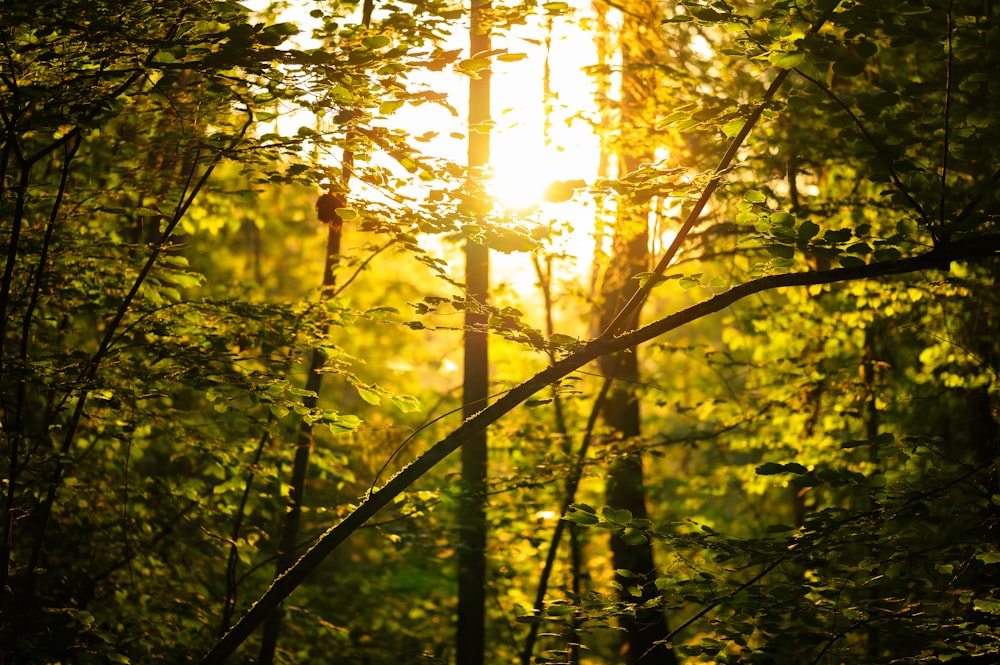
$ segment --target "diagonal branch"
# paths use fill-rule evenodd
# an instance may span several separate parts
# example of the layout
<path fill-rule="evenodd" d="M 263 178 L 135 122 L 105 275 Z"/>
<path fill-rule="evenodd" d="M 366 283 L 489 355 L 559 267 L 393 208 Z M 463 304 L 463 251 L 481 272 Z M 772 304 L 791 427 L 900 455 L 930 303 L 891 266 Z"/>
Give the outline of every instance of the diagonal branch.
<path fill-rule="evenodd" d="M 740 149 L 770 103 L 775 97 L 792 70 L 782 68 L 775 77 L 738 133 L 732 140 L 710 179 L 669 246 L 659 260 L 653 271 L 654 275 L 663 275 L 666 269 L 670 265 L 692 229 L 697 225 L 705 208 L 717 189 L 721 185 L 723 177 L 734 161 Z M 600 339 L 609 338 L 619 333 L 631 314 L 638 310 L 646 299 L 657 280 L 649 280 L 640 284 L 626 304 L 601 334 Z M 839 0 L 811 27 L 809 34 L 817 33 L 839 5 Z"/>
<path fill-rule="evenodd" d="M 754 294 L 781 288 L 873 279 L 887 276 L 949 267 L 950 262 L 996 256 L 1000 251 L 1000 233 L 976 238 L 966 238 L 918 256 L 856 267 L 770 275 L 737 286 L 712 298 L 620 336 L 602 335 L 514 388 L 481 411 L 464 422 L 376 491 L 340 522 L 326 531 L 296 563 L 277 579 L 234 627 L 200 661 L 201 665 L 219 665 L 245 641 L 266 616 L 288 597 L 314 570 L 352 534 L 395 498 L 457 449 L 542 389 L 599 357 L 631 348 L 730 306 Z"/>

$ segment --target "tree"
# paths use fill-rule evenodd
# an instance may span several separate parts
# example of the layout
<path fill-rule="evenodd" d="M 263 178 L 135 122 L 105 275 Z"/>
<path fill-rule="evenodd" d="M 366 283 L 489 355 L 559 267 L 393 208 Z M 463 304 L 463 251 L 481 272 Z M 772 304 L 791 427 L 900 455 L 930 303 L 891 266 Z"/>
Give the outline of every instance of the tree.
<path fill-rule="evenodd" d="M 620 100 L 614 153 L 620 174 L 633 174 L 656 161 L 655 147 L 644 128 L 657 97 L 657 77 L 651 63 L 658 62 L 654 39 L 649 33 L 659 21 L 659 6 L 655 3 L 640 3 L 623 12 L 620 34 Z M 600 371 L 612 384 L 600 409 L 608 431 L 610 458 L 605 502 L 610 509 L 638 520 L 648 520 L 641 440 L 642 420 L 635 387 L 642 383 L 636 349 L 600 358 Z M 623 637 L 622 654 L 626 663 L 650 662 L 675 663 L 673 653 L 665 646 L 668 629 L 655 584 L 657 575 L 651 542 L 640 533 L 615 532 L 611 535 L 612 567 L 617 572 L 621 603 L 632 608 L 622 612 Z M 636 307 L 623 319 L 618 316 L 635 292 L 633 278 L 649 270 L 651 200 L 640 191 L 627 190 L 616 203 L 611 252 L 603 272 L 601 289 L 603 300 L 597 319 L 600 333 L 612 334 L 618 329 L 635 329 L 639 325 L 640 307 Z"/>
<path fill-rule="evenodd" d="M 0 394 L 5 452 L 2 649 L 5 662 L 223 662 L 241 647 L 257 650 L 256 629 L 282 605 L 288 613 L 276 659 L 308 663 L 334 652 L 360 662 L 447 661 L 455 592 L 451 513 L 461 484 L 451 454 L 492 429 L 499 468 L 490 485 L 497 616 L 511 619 L 486 647 L 499 659 L 515 655 L 525 622 L 584 644 L 598 661 L 618 662 L 614 625 L 638 610 L 665 612 L 672 622 L 653 642 L 692 662 L 992 662 L 997 654 L 996 407 L 997 118 L 990 103 L 997 73 L 995 10 L 977 3 L 908 0 L 883 8 L 836 2 L 680 3 L 650 29 L 674 57 L 640 56 L 657 74 L 655 141 L 671 154 L 573 193 L 649 202 L 653 220 L 674 232 L 652 269 L 641 271 L 602 333 L 584 342 L 566 320 L 540 333 L 528 322 L 545 315 L 496 301 L 483 304 L 496 361 L 504 363 L 506 392 L 456 426 L 445 414 L 460 407 L 454 378 L 432 370 L 456 347 L 467 299 L 448 261 L 468 239 L 501 251 L 539 251 L 545 233 L 503 212 L 469 205 L 475 174 L 441 156 L 393 115 L 414 105 L 449 101 L 417 74 L 452 67 L 467 73 L 512 53 L 462 59 L 441 40 L 462 12 L 441 2 L 381 7 L 368 30 L 355 29 L 358 3 L 333 3 L 315 15 L 322 48 L 290 43 L 296 27 L 232 3 L 174 3 L 153 3 L 5 3 L 0 91 L 3 266 L 0 288 Z M 639 348 L 637 400 L 646 516 L 599 503 L 619 451 L 595 446 L 569 456 L 563 440 L 588 441 L 588 410 L 603 389 L 591 366 Z M 530 609 L 539 547 L 550 526 L 533 511 L 563 504 L 566 480 L 581 471 L 564 524 L 576 524 L 592 578 L 563 592 L 552 584 L 539 612 Z M 274 526 L 286 515 L 289 445 L 304 422 L 315 425 L 308 504 L 303 505 L 298 559 L 273 581 Z M 336 292 L 326 301 L 315 297 L 327 230 L 313 221 L 316 188 L 341 173 L 343 149 L 354 155 L 352 190 L 339 214 L 354 231 L 341 250 Z M 633 571 L 601 576 L 606 534 L 655 548 L 655 600 L 643 608 L 619 594 Z M 319 348 L 336 389 L 317 396 L 303 384 L 311 351 Z M 551 392 L 558 389 L 566 436 L 547 436 Z M 520 19 L 523 8 L 493 3 L 493 26 Z M 562 21 L 563 3 L 547 3 L 540 10 Z"/>
<path fill-rule="evenodd" d="M 463 489 L 458 516 L 458 592 L 456 646 L 456 661 L 462 665 L 474 665 L 485 662 L 486 648 L 485 636 L 487 571 L 486 567 L 487 525 L 488 439 L 484 431 L 462 448 L 462 479 Z M 466 240 L 465 250 L 467 298 L 470 304 L 464 315 L 463 414 L 467 418 L 480 411 L 489 398 L 488 314 L 482 307 L 489 299 L 489 248 L 475 239 Z M 489 164 L 490 83 L 489 68 L 485 67 L 469 79 L 469 131 L 468 162 L 470 170 L 481 171 Z M 487 15 L 491 3 L 475 0 L 470 4 L 469 53 L 471 59 L 491 49 L 491 29 Z"/>

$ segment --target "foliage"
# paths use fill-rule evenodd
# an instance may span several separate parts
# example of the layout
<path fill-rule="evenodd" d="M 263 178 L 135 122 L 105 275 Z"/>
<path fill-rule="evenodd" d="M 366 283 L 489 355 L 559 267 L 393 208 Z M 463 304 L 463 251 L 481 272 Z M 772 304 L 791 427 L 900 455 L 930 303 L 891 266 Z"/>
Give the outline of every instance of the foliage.
<path fill-rule="evenodd" d="M 494 661 L 516 659 L 532 624 L 541 636 L 534 662 L 617 662 L 619 619 L 655 609 L 669 617 L 670 645 L 681 662 L 993 662 L 998 647 L 997 378 L 998 153 L 996 8 L 962 0 L 719 2 L 684 0 L 642 24 L 644 48 L 628 66 L 657 74 L 619 126 L 615 106 L 578 114 L 622 148 L 648 150 L 649 161 L 552 197 L 540 212 L 511 213 L 489 203 L 482 174 L 436 152 L 432 137 L 406 125 L 405 113 L 431 104 L 456 115 L 462 104 L 439 89 L 437 75 L 480 76 L 491 63 L 520 63 L 518 52 L 460 53 L 447 42 L 463 15 L 451 2 L 378 3 L 371 28 L 358 24 L 359 2 L 317 3 L 308 19 L 228 2 L 7 1 L 0 21 L 0 171 L 3 274 L 0 292 L 0 386 L 4 507 L 0 652 L 5 662 L 220 662 L 254 636 L 255 622 L 282 604 L 286 614 L 277 661 L 449 662 L 459 483 L 448 453 L 491 426 L 489 650 Z M 651 247 L 670 247 L 666 259 L 630 279 L 644 308 L 635 329 L 586 330 L 596 293 L 558 272 L 566 264 L 537 223 L 587 198 L 600 237 L 620 204 L 647 206 Z M 467 299 L 454 264 L 455 248 L 468 239 L 534 258 L 542 297 L 511 287 L 487 306 Z M 458 317 L 469 310 L 487 314 L 498 395 L 482 412 L 458 424 Z M 299 565 L 269 587 L 296 434 L 301 422 L 316 425 Z M 624 438 L 592 417 L 603 385 L 593 361 L 631 349 L 639 355 L 629 394 L 641 407 L 642 434 Z M 319 187 L 348 196 L 335 293 L 320 297 L 326 228 L 313 220 Z M 647 515 L 604 504 L 604 481 L 625 455 L 644 458 Z M 494 31 L 576 20 L 571 3 L 494 3 Z M 657 574 L 612 568 L 610 534 L 656 551 Z M 558 548 L 540 612 L 534 609 L 538 569 L 561 511 L 572 545 Z M 609 3 L 599 38 L 612 41 L 621 12 L 645 16 L 650 3 Z M 323 394 L 309 394 L 303 376 L 314 348 L 326 359 Z M 622 64 L 610 57 L 589 70 L 607 84 Z"/>

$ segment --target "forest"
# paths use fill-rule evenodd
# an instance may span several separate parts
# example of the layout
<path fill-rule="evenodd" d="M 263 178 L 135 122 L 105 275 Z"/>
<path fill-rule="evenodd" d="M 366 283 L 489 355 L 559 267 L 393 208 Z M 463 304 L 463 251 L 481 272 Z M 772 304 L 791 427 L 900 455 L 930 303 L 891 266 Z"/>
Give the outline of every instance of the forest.
<path fill-rule="evenodd" d="M 1000 6 L 991 0 L 98 0 L 4 0 L 0 5 L 0 420 L 3 520 L 0 554 L 0 662 L 4 665 L 299 663 L 379 665 L 984 664 L 1000 662 Z"/>

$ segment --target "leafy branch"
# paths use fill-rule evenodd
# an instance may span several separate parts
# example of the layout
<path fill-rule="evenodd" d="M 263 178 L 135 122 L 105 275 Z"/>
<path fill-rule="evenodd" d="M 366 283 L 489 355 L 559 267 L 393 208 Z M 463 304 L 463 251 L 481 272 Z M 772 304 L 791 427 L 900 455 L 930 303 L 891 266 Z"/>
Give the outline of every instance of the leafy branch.
<path fill-rule="evenodd" d="M 766 276 L 737 286 L 714 297 L 653 322 L 634 331 L 614 337 L 601 336 L 515 387 L 489 406 L 466 421 L 373 493 L 338 524 L 328 530 L 296 563 L 277 579 L 233 628 L 200 661 L 201 665 L 219 665 L 245 641 L 270 612 L 280 605 L 314 570 L 352 534 L 395 498 L 465 443 L 539 391 L 597 358 L 629 349 L 724 309 L 752 295 L 778 289 L 872 279 L 933 269 L 947 269 L 951 262 L 995 256 L 1000 250 L 1000 233 L 976 238 L 966 238 L 915 257 L 860 266 Z"/>

